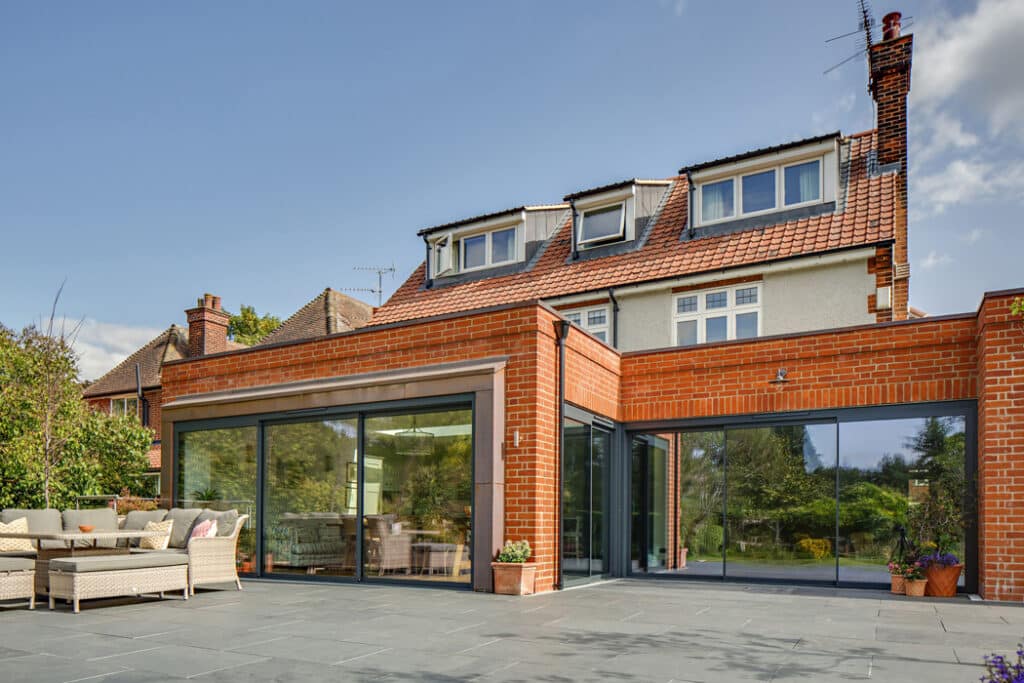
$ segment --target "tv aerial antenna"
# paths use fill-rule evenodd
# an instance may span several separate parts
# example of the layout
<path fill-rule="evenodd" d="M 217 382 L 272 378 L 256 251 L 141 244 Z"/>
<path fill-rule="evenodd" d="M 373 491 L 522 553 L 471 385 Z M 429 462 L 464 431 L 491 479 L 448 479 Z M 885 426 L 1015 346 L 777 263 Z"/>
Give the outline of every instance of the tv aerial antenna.
<path fill-rule="evenodd" d="M 855 30 L 827 39 L 826 44 L 854 36 L 858 36 L 859 49 L 855 53 L 824 71 L 826 75 L 850 62 L 865 56 L 874 44 L 874 30 L 877 25 L 871 5 L 869 0 L 857 0 L 858 26 Z M 902 28 L 909 28 L 913 22 L 910 16 L 902 18 Z"/>
<path fill-rule="evenodd" d="M 353 287 L 343 288 L 343 291 L 354 291 L 371 293 L 377 295 L 378 307 L 382 305 L 383 285 L 383 279 L 384 275 L 390 274 L 393 280 L 396 269 L 394 263 L 390 266 L 356 266 L 352 270 L 375 272 L 377 275 L 377 288 L 361 288 Z"/>

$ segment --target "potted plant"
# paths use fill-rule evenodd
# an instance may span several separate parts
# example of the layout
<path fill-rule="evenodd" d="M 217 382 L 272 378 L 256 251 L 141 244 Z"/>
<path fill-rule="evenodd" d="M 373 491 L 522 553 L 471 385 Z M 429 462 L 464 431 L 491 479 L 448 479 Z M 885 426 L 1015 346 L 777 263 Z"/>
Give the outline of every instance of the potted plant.
<path fill-rule="evenodd" d="M 906 590 L 905 583 L 905 575 L 909 565 L 905 562 L 893 560 L 888 563 L 887 567 L 890 574 L 891 582 L 891 593 L 896 594 L 905 594 Z"/>
<path fill-rule="evenodd" d="M 927 582 L 921 562 L 917 561 L 908 565 L 904 574 L 905 586 L 905 594 L 909 597 L 923 597 L 925 594 L 925 589 Z"/>
<path fill-rule="evenodd" d="M 924 569 L 924 573 L 927 580 L 926 595 L 937 597 L 955 597 L 957 589 L 957 584 L 963 569 L 963 565 L 954 553 L 947 553 L 936 551 L 920 558 L 920 563 Z"/>
<path fill-rule="evenodd" d="M 495 593 L 506 595 L 528 595 L 534 593 L 535 584 L 536 564 L 527 562 L 533 552 L 527 540 L 517 542 L 507 541 L 492 563 Z"/>

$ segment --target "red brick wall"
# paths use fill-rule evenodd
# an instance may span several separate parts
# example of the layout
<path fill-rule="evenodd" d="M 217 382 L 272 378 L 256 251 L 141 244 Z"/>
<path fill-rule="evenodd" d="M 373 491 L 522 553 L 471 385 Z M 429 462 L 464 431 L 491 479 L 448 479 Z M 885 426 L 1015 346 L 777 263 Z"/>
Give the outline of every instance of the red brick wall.
<path fill-rule="evenodd" d="M 618 352 L 577 328 L 573 327 L 566 341 L 566 374 L 565 397 L 567 401 L 613 420 L 619 420 L 621 403 L 619 394 L 620 378 L 620 356 Z"/>
<path fill-rule="evenodd" d="M 969 315 L 943 319 L 928 319 L 830 332 L 646 352 L 627 353 L 622 358 L 622 399 L 624 421 L 644 421 L 947 400 L 971 399 L 976 396 L 975 318 Z M 780 367 L 788 370 L 788 383 L 769 383 Z"/>
<path fill-rule="evenodd" d="M 978 459 L 980 584 L 985 598 L 1018 601 L 1024 598 L 1024 321 L 1011 315 L 1010 306 L 1013 295 L 985 297 L 977 321 L 978 347 Z"/>

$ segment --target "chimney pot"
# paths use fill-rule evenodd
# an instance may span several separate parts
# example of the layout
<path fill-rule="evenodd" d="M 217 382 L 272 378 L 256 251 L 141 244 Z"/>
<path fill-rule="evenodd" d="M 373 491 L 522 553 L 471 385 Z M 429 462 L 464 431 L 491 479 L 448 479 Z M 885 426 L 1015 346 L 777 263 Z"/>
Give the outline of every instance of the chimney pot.
<path fill-rule="evenodd" d="M 901 18 L 902 16 L 900 12 L 890 12 L 883 17 L 883 26 L 882 37 L 885 41 L 899 38 L 901 34 Z"/>
<path fill-rule="evenodd" d="M 221 297 L 217 296 L 212 296 L 212 307 L 217 310 L 221 310 Z"/>

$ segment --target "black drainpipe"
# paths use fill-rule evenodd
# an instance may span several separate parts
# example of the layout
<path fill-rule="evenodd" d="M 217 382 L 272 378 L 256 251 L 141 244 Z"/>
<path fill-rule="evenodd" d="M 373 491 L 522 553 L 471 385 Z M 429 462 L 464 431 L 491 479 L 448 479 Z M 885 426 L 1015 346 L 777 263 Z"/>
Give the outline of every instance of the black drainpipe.
<path fill-rule="evenodd" d="M 426 253 L 425 266 L 425 281 L 424 285 L 426 289 L 430 289 L 432 287 L 431 268 L 431 250 L 429 240 L 427 235 L 423 235 L 423 239 L 425 244 Z"/>
<path fill-rule="evenodd" d="M 618 321 L 620 308 L 619 303 L 615 295 L 614 288 L 608 288 L 608 294 L 612 304 L 612 325 L 611 346 L 614 348 L 618 348 Z"/>
<path fill-rule="evenodd" d="M 565 342 L 572 324 L 566 320 L 560 319 L 553 322 L 558 352 L 559 371 L 558 376 L 557 418 L 558 422 L 557 431 L 558 435 L 557 452 L 559 467 L 558 498 L 558 523 L 556 552 L 559 556 L 558 586 L 562 588 L 562 581 L 563 569 L 560 555 L 562 546 L 563 520 L 563 505 L 562 494 L 564 478 L 564 459 L 563 455 L 564 441 L 564 410 L 565 388 Z"/>
<path fill-rule="evenodd" d="M 687 222 L 687 237 L 692 239 L 694 231 L 694 219 L 696 192 L 689 171 L 685 173 L 688 189 Z"/>
<path fill-rule="evenodd" d="M 577 214 L 574 200 L 570 200 L 571 222 L 571 256 L 572 260 L 576 260 L 579 258 L 579 254 L 577 246 Z"/>

